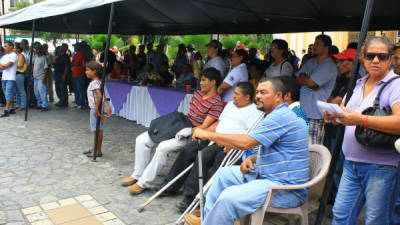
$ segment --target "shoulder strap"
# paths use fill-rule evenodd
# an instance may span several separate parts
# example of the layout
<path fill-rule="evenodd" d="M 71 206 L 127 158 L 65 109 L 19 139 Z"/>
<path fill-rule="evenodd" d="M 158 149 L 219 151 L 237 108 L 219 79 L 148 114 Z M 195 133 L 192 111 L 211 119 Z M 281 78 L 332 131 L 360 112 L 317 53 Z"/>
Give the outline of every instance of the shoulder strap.
<path fill-rule="evenodd" d="M 384 88 L 394 80 L 400 78 L 400 76 L 396 76 L 392 78 L 385 83 L 380 89 L 374 101 L 374 102 L 373 106 L 375 107 L 379 107 L 380 103 L 379 105 L 380 100 L 380 96 Z"/>
<path fill-rule="evenodd" d="M 283 66 L 286 62 L 290 62 L 287 60 L 285 60 L 281 63 L 280 68 L 280 74 L 282 71 Z"/>

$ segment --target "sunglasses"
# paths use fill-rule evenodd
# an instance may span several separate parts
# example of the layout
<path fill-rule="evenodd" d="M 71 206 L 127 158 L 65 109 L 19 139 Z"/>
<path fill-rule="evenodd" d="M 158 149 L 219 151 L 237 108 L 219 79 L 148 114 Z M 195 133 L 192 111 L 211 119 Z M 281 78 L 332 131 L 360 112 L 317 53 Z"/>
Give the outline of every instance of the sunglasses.
<path fill-rule="evenodd" d="M 390 58 L 390 54 L 386 53 L 373 53 L 369 52 L 365 54 L 364 53 L 364 58 L 371 61 L 375 59 L 375 57 L 378 57 L 379 61 L 385 61 L 389 59 Z"/>

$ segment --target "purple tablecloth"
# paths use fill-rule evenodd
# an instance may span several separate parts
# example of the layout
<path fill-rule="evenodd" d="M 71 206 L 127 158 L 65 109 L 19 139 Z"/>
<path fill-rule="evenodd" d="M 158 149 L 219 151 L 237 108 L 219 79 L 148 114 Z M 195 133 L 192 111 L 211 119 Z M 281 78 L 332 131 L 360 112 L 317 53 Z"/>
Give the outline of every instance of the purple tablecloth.
<path fill-rule="evenodd" d="M 173 112 L 177 109 L 182 100 L 186 97 L 186 92 L 180 90 L 164 88 L 159 88 L 149 87 L 148 90 L 150 96 L 160 116 L 163 116 Z"/>
<path fill-rule="evenodd" d="M 106 87 L 114 108 L 115 113 L 119 113 L 125 101 L 128 94 L 131 90 L 132 88 L 132 84 L 128 83 L 111 81 L 107 81 L 106 83 Z"/>

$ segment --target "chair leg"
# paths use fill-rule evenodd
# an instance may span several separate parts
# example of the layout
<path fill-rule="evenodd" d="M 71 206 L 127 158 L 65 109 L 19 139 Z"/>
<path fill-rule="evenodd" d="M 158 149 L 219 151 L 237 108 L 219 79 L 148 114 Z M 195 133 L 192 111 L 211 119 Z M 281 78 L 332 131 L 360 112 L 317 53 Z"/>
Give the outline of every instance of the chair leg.
<path fill-rule="evenodd" d="M 295 225 L 295 215 L 293 214 L 288 214 L 289 225 Z"/>
<path fill-rule="evenodd" d="M 301 225 L 308 225 L 308 206 L 306 202 L 305 204 L 300 207 L 302 212 L 301 217 Z"/>
<path fill-rule="evenodd" d="M 260 208 L 252 214 L 251 215 L 251 221 L 250 225 L 262 225 L 263 223 L 264 218 L 265 214 L 265 212 L 262 206 L 261 208 Z"/>
<path fill-rule="evenodd" d="M 240 219 L 240 225 L 249 225 L 249 221 L 250 217 L 251 216 L 248 215 L 244 216 L 244 217 Z"/>

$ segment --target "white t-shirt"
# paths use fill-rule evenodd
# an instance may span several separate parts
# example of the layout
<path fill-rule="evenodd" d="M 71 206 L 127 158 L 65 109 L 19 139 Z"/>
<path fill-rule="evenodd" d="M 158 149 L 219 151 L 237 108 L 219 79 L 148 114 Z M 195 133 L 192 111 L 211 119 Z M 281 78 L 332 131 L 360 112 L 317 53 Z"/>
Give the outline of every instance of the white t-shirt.
<path fill-rule="evenodd" d="M 223 81 L 231 86 L 231 88 L 227 89 L 223 94 L 223 101 L 225 102 L 229 102 L 233 100 L 234 90 L 237 84 L 241 82 L 245 82 L 248 81 L 248 73 L 246 64 L 243 63 L 238 66 L 234 68 L 228 73 L 226 77 Z"/>
<path fill-rule="evenodd" d="M 101 82 L 98 80 L 92 80 L 89 85 L 87 90 L 87 94 L 89 106 L 92 109 L 96 108 L 95 107 L 95 101 L 97 101 L 97 95 L 95 90 L 98 89 L 100 89 Z"/>
<path fill-rule="evenodd" d="M 249 128 L 251 128 L 259 117 L 261 116 L 262 112 L 257 109 L 254 103 L 245 107 L 239 108 L 230 101 L 225 107 L 219 118 L 219 123 L 216 128 L 216 132 L 220 133 L 229 134 L 245 134 Z"/>
<path fill-rule="evenodd" d="M 18 57 L 15 52 L 10 52 L 12 53 L 6 54 L 1 58 L 0 62 L 3 66 L 4 65 L 10 62 L 13 62 L 13 65 L 10 67 L 4 70 L 3 69 L 2 80 L 11 80 L 15 81 L 16 79 L 16 73 L 17 67 Z"/>
<path fill-rule="evenodd" d="M 275 66 L 274 65 L 273 63 L 269 66 L 265 72 L 266 76 L 269 77 L 288 76 L 292 76 L 294 71 L 293 66 L 287 61 L 282 61 L 281 63 Z"/>
<path fill-rule="evenodd" d="M 221 79 L 223 79 L 224 78 L 225 64 L 224 60 L 219 56 L 218 56 L 213 59 L 209 60 L 204 67 L 204 69 L 206 69 L 212 67 L 213 67 L 218 70 L 221 74 Z"/>

